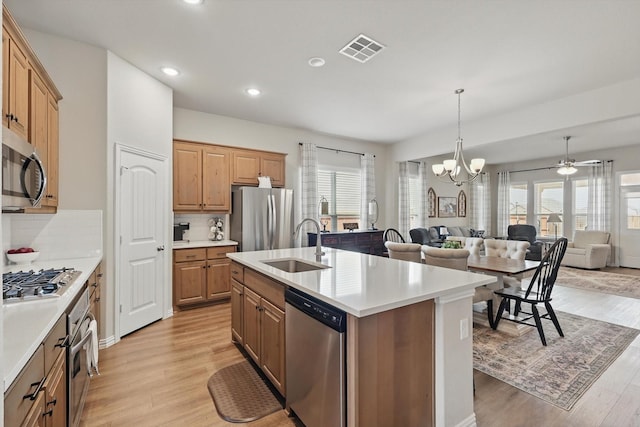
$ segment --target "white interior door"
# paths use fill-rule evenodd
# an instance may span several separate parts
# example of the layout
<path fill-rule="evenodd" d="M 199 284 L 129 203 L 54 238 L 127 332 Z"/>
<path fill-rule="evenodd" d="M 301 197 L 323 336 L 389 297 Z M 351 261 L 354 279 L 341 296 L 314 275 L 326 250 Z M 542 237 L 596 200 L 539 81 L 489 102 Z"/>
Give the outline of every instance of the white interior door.
<path fill-rule="evenodd" d="M 620 214 L 619 223 L 619 242 L 618 246 L 619 254 L 619 262 L 621 267 L 625 267 L 640 268 L 640 186 L 626 186 L 620 188 L 620 205 L 619 210 Z"/>
<path fill-rule="evenodd" d="M 166 160 L 148 156 L 143 153 L 124 151 L 120 151 L 120 184 L 118 189 L 120 242 L 119 255 L 119 334 L 123 336 L 162 318 L 163 312 L 163 293 L 166 281 L 165 270 L 166 257 L 164 247 L 164 225 L 166 221 L 168 192 L 166 186 Z"/>

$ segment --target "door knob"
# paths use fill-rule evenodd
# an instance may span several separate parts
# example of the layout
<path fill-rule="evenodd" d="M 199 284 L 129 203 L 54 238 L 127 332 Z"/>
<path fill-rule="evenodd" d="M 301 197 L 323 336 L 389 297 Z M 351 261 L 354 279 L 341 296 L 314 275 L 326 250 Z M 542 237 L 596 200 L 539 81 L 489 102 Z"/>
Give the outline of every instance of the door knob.
<path fill-rule="evenodd" d="M 163 251 L 164 251 L 165 248 L 164 245 L 160 245 L 162 246 L 158 246 L 157 249 L 158 252 Z"/>

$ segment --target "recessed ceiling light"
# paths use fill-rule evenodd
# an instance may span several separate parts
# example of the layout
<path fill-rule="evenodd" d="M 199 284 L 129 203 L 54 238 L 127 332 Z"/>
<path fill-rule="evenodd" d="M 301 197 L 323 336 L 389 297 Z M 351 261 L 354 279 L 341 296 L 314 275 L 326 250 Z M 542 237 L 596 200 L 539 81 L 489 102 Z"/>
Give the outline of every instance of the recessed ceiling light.
<path fill-rule="evenodd" d="M 172 67 L 162 67 L 161 70 L 164 73 L 169 76 L 176 76 L 180 74 L 179 70 L 176 69 Z"/>
<path fill-rule="evenodd" d="M 322 67 L 324 64 L 325 66 L 325 61 L 323 58 L 317 57 L 313 57 L 308 60 L 308 64 L 312 67 Z"/>
<path fill-rule="evenodd" d="M 255 88 L 249 88 L 244 91 L 250 96 L 255 97 L 260 96 L 261 92 L 259 89 Z"/>
<path fill-rule="evenodd" d="M 199 5 L 203 3 L 205 1 L 203 0 L 184 0 L 182 1 L 188 4 L 195 5 Z"/>

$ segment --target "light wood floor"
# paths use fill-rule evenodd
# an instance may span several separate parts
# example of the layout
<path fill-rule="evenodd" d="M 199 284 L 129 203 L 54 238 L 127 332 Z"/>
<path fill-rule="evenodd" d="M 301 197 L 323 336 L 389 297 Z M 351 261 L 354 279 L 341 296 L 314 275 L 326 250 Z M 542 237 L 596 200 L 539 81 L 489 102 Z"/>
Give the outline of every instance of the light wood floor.
<path fill-rule="evenodd" d="M 230 304 L 225 304 L 179 312 L 172 318 L 157 322 L 122 339 L 118 344 L 100 351 L 100 375 L 92 379 L 81 423 L 85 426 L 225 426 L 233 425 L 220 419 L 216 412 L 206 386 L 209 376 L 218 369 L 241 360 L 243 356 L 230 340 Z M 571 411 L 565 411 L 482 373 L 474 371 L 476 388 L 475 409 L 478 427 L 525 426 L 640 426 L 640 336 L 626 350 L 581 398 Z M 640 300 L 601 294 L 570 288 L 555 287 L 554 307 L 559 310 L 640 329 Z M 295 426 L 282 411 L 250 424 L 257 427 L 272 426 Z M 611 272 L 640 275 L 640 270 L 606 269 Z"/>

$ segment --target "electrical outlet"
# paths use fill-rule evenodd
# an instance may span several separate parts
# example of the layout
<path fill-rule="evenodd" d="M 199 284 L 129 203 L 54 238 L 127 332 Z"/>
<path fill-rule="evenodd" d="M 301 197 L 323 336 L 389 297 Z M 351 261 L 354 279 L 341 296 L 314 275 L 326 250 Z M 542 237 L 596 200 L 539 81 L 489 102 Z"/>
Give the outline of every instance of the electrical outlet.
<path fill-rule="evenodd" d="M 460 320 L 460 340 L 462 340 L 468 338 L 469 334 L 469 328 L 468 324 L 469 324 L 468 318 L 465 318 Z"/>

